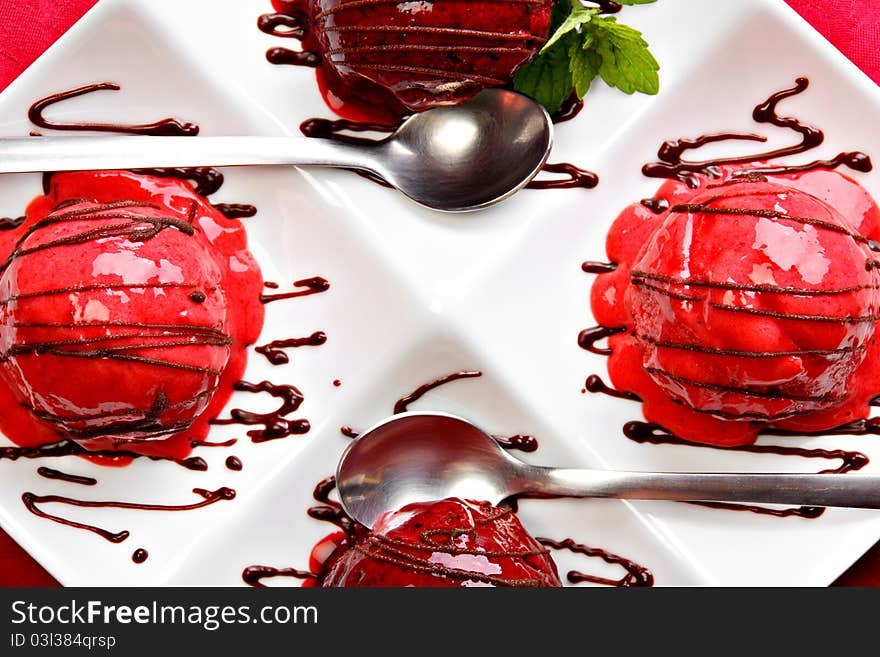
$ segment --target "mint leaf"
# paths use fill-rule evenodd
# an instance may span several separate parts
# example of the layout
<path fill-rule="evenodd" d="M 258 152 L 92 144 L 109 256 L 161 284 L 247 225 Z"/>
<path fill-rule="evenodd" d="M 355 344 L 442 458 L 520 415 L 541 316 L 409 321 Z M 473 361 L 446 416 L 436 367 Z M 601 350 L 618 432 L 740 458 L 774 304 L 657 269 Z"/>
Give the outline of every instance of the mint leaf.
<path fill-rule="evenodd" d="M 593 79 L 598 75 L 602 60 L 601 56 L 592 48 L 593 38 L 589 34 L 584 41 L 575 40 L 569 47 L 569 67 L 572 77 L 574 89 L 579 99 L 583 98 L 589 90 Z"/>
<path fill-rule="evenodd" d="M 539 55 L 543 54 L 555 45 L 565 35 L 577 30 L 579 26 L 583 25 L 590 22 L 594 15 L 599 13 L 599 8 L 587 8 L 582 5 L 579 0 L 569 0 L 571 7 L 571 11 L 562 23 L 552 34 L 539 53 Z M 566 0 L 559 0 L 560 6 Z"/>
<path fill-rule="evenodd" d="M 588 91 L 597 74 L 608 84 L 630 94 L 637 92 L 656 94 L 659 90 L 659 67 L 639 31 L 616 22 L 616 17 L 601 16 L 599 8 L 582 6 L 581 0 L 556 0 L 551 16 L 550 37 L 538 54 L 529 62 L 519 67 L 513 81 L 513 89 L 540 102 L 552 115 L 573 92 L 581 99 Z M 621 4 L 632 5 L 650 4 L 656 0 L 621 0 Z"/>
<path fill-rule="evenodd" d="M 552 115 L 570 95 L 574 85 L 569 65 L 569 51 L 572 45 L 578 46 L 580 41 L 577 34 L 573 32 L 567 32 L 561 36 L 551 48 L 517 70 L 513 83 L 514 90 L 531 97 L 545 107 Z"/>
<path fill-rule="evenodd" d="M 596 17 L 589 23 L 588 30 L 593 40 L 592 46 L 601 58 L 599 74 L 609 86 L 616 87 L 625 93 L 631 94 L 637 91 L 648 94 L 656 94 L 659 90 L 659 65 L 648 49 L 648 45 L 638 30 L 618 23 L 613 17 Z"/>

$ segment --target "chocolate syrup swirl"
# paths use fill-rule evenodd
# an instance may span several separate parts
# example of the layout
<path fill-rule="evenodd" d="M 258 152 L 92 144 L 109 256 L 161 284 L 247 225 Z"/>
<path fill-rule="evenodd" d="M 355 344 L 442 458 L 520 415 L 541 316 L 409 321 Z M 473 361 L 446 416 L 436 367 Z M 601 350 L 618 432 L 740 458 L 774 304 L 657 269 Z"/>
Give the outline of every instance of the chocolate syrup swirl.
<path fill-rule="evenodd" d="M 232 488 L 222 487 L 214 491 L 210 491 L 199 488 L 194 488 L 193 493 L 203 498 L 202 501 L 190 504 L 174 505 L 136 503 L 132 502 L 82 500 L 58 495 L 39 495 L 29 492 L 22 493 L 22 501 L 27 509 L 33 514 L 60 524 L 92 532 L 113 543 L 120 543 L 127 539 L 131 533 L 127 530 L 113 532 L 94 525 L 85 524 L 47 513 L 41 509 L 38 505 L 50 503 L 58 503 L 76 507 L 93 508 L 117 508 L 148 511 L 187 511 L 201 508 L 222 501 L 233 500 L 236 494 Z"/>
<path fill-rule="evenodd" d="M 149 556 L 148 551 L 142 548 L 137 548 L 133 553 L 131 557 L 133 562 L 137 564 L 141 564 L 145 562 Z"/>
<path fill-rule="evenodd" d="M 618 266 L 617 263 L 612 263 L 592 261 L 584 261 L 581 266 L 582 271 L 589 274 L 597 274 L 610 273 L 616 270 Z"/>
<path fill-rule="evenodd" d="M 564 174 L 564 177 L 560 178 L 541 180 L 534 179 L 526 185 L 526 189 L 560 189 L 581 188 L 590 189 L 596 187 L 599 182 L 599 176 L 592 172 L 569 163 L 547 163 L 542 167 L 542 172 Z"/>
<path fill-rule="evenodd" d="M 808 88 L 809 80 L 805 77 L 798 77 L 793 87 L 774 93 L 765 101 L 754 108 L 753 119 L 758 123 L 765 123 L 790 130 L 800 135 L 800 142 L 790 146 L 749 155 L 696 161 L 686 160 L 682 157 L 687 151 L 700 148 L 706 144 L 730 140 L 741 140 L 767 142 L 767 137 L 751 133 L 722 133 L 703 135 L 693 139 L 676 139 L 665 141 L 658 151 L 659 161 L 644 165 L 642 172 L 649 177 L 678 179 L 693 188 L 699 185 L 697 174 L 718 178 L 718 167 L 723 165 L 752 163 L 806 152 L 820 146 L 824 141 L 824 133 L 817 128 L 803 123 L 796 118 L 779 116 L 777 106 L 782 100 L 800 94 Z M 807 164 L 761 168 L 752 168 L 742 173 L 750 175 L 758 173 L 788 174 L 823 168 L 833 168 L 843 165 L 859 171 L 871 171 L 872 165 L 869 156 L 860 152 L 841 153 L 830 160 L 819 160 Z"/>
<path fill-rule="evenodd" d="M 396 402 L 393 410 L 395 414 L 405 412 L 410 404 L 415 402 L 428 392 L 442 385 L 464 378 L 473 378 L 483 376 L 481 371 L 459 371 L 434 380 L 419 387 Z M 535 452 L 539 446 L 539 442 L 534 436 L 522 434 L 508 435 L 492 435 L 493 439 L 504 449 L 528 452 Z M 361 433 L 349 426 L 343 426 L 339 430 L 344 436 L 355 440 Z"/>
<path fill-rule="evenodd" d="M 193 186 L 194 192 L 201 196 L 209 196 L 218 191 L 224 182 L 224 176 L 219 170 L 211 167 L 166 167 L 160 168 L 132 169 L 134 173 L 164 177 L 169 177 L 189 181 Z"/>
<path fill-rule="evenodd" d="M 48 479 L 58 480 L 79 485 L 92 486 L 98 484 L 97 479 L 87 476 L 69 474 L 47 467 L 41 466 L 36 471 L 38 475 Z"/>
<path fill-rule="evenodd" d="M 242 461 L 238 457 L 234 456 L 228 456 L 225 462 L 227 469 L 234 471 L 242 471 L 243 467 Z"/>
<path fill-rule="evenodd" d="M 283 38 L 303 39 L 305 35 L 303 20 L 299 16 L 283 13 L 271 13 L 259 16 L 257 23 L 258 29 L 263 32 L 272 36 Z"/>
<path fill-rule="evenodd" d="M 193 136 L 199 134 L 199 126 L 194 123 L 168 118 L 152 123 L 135 125 L 90 122 L 72 123 L 50 122 L 42 115 L 46 108 L 54 103 L 100 90 L 120 90 L 119 84 L 104 82 L 85 86 L 58 93 L 36 101 L 30 108 L 28 114 L 31 121 L 37 125 L 57 130 L 80 131 L 84 130 L 104 132 L 159 136 Z M 131 169 L 134 173 L 164 177 L 173 177 L 191 182 L 196 193 L 202 196 L 208 196 L 219 190 L 224 180 L 223 174 L 218 170 L 210 167 L 171 167 L 161 168 Z M 215 208 L 229 218 L 251 217 L 256 213 L 256 207 L 248 204 L 216 204 Z M 52 171 L 43 174 L 43 190 L 47 195 L 50 191 Z M 15 227 L 10 224 L 19 220 L 9 220 L 9 224 L 0 223 L 0 230 Z"/>
<path fill-rule="evenodd" d="M 260 565 L 253 565 L 245 568 L 242 573 L 242 580 L 250 586 L 257 588 L 264 588 L 267 586 L 261 582 L 263 579 L 280 577 L 287 577 L 305 580 L 316 580 L 321 577 L 311 572 L 288 567 L 286 568 L 278 568 Z"/>
<path fill-rule="evenodd" d="M 307 433 L 310 429 L 310 423 L 304 419 L 287 419 L 288 415 L 297 411 L 304 401 L 304 396 L 295 386 L 287 384 L 274 384 L 268 381 L 257 383 L 238 381 L 233 386 L 234 390 L 255 393 L 266 393 L 280 400 L 281 404 L 273 411 L 265 413 L 258 413 L 235 408 L 230 411 L 230 418 L 217 418 L 209 420 L 211 424 L 220 425 L 240 424 L 247 426 L 262 425 L 263 429 L 254 429 L 247 432 L 253 443 L 259 443 Z"/>
<path fill-rule="evenodd" d="M 214 442 L 202 440 L 194 440 L 190 441 L 191 447 L 195 448 L 198 447 L 207 447 L 211 448 L 218 447 L 222 448 L 229 447 L 237 443 L 237 438 L 232 438 L 221 442 Z"/>
<path fill-rule="evenodd" d="M 23 215 L 15 218 L 5 217 L 0 219 L 0 231 L 11 230 L 17 228 L 26 220 L 26 216 Z"/>
<path fill-rule="evenodd" d="M 647 208 L 656 214 L 660 214 L 669 209 L 669 201 L 663 198 L 647 198 L 640 201 L 641 205 Z"/>
<path fill-rule="evenodd" d="M 611 0 L 591 0 L 591 4 L 598 6 L 601 14 L 614 14 L 620 12 L 623 7 L 622 3 Z"/>
<path fill-rule="evenodd" d="M 260 301 L 265 304 L 275 301 L 305 296 L 325 292 L 330 289 L 330 283 L 325 278 L 317 276 L 294 281 L 293 287 L 300 289 L 285 293 L 269 294 L 264 293 L 260 295 Z M 279 284 L 271 282 L 265 282 L 265 287 L 272 289 L 278 289 Z"/>
<path fill-rule="evenodd" d="M 65 100 L 100 90 L 108 90 L 119 91 L 120 85 L 109 82 L 104 82 L 87 85 L 50 95 L 37 101 L 31 105 L 28 111 L 28 117 L 31 122 L 40 127 L 50 129 L 72 131 L 92 131 L 109 132 L 139 135 L 166 136 L 191 136 L 199 134 L 199 126 L 193 123 L 180 121 L 173 118 L 166 118 L 152 123 L 128 125 L 104 123 L 81 122 L 63 123 L 50 121 L 44 117 L 43 113 L 49 106 Z"/>
<path fill-rule="evenodd" d="M 266 357 L 268 361 L 274 365 L 281 365 L 289 362 L 289 356 L 282 350 L 290 348 L 297 348 L 305 346 L 319 346 L 325 344 L 327 340 L 326 332 L 321 331 L 316 331 L 311 335 L 306 337 L 285 339 L 272 341 L 264 345 L 255 347 L 256 352 Z"/>
<path fill-rule="evenodd" d="M 89 457 L 100 457 L 116 459 L 126 459 L 147 458 L 154 461 L 168 461 L 189 469 L 201 471 L 207 470 L 207 463 L 200 457 L 190 457 L 183 459 L 153 455 L 146 455 L 124 450 L 99 450 L 93 451 L 87 450 L 77 443 L 71 440 L 62 440 L 56 443 L 36 446 L 6 446 L 0 447 L 0 460 L 5 459 L 14 461 L 20 459 L 58 458 L 71 455 Z M 209 446 L 214 446 L 215 444 L 194 441 L 194 445 Z"/>
<path fill-rule="evenodd" d="M 266 58 L 268 62 L 277 65 L 285 65 L 300 66 L 316 68 L 320 66 L 322 61 L 320 55 L 311 51 L 295 51 L 287 48 L 279 47 L 273 47 L 266 51 Z"/>
<path fill-rule="evenodd" d="M 376 132 L 388 134 L 393 133 L 399 126 L 380 123 L 361 122 L 342 119 L 333 120 L 315 117 L 303 121 L 300 125 L 300 130 L 304 136 L 312 138 L 332 139 L 341 142 L 357 144 L 372 143 L 374 140 L 343 134 L 347 132 Z"/>
<path fill-rule="evenodd" d="M 427 383 L 420 386 L 410 393 L 399 399 L 395 404 L 393 410 L 394 414 L 402 413 L 407 411 L 409 405 L 419 400 L 428 392 L 444 384 L 460 379 L 482 377 L 482 371 L 457 371 Z"/>
<path fill-rule="evenodd" d="M 517 450 L 529 453 L 537 450 L 539 446 L 538 440 L 534 436 L 521 434 L 518 434 L 510 436 L 494 435 L 492 437 L 502 448 L 510 450 Z"/>
<path fill-rule="evenodd" d="M 582 330 L 578 336 L 578 345 L 583 349 L 592 353 L 606 356 L 612 353 L 611 347 L 597 347 L 595 343 L 607 338 L 627 331 L 626 327 L 620 327 L 610 328 L 602 326 L 597 326 Z"/>
<path fill-rule="evenodd" d="M 632 401 L 641 402 L 641 398 L 637 395 L 631 392 L 618 390 L 611 387 L 604 383 L 600 376 L 594 374 L 587 377 L 584 390 L 596 394 L 604 394 L 613 397 Z"/>
<path fill-rule="evenodd" d="M 554 124 L 563 123 L 572 120 L 578 116 L 583 109 L 584 105 L 583 100 L 579 99 L 576 93 L 572 93 L 560 107 L 551 117 Z"/>
<path fill-rule="evenodd" d="M 226 217 L 230 219 L 247 218 L 255 216 L 257 212 L 257 208 L 251 204 L 229 203 L 217 203 L 212 206 Z"/>
<path fill-rule="evenodd" d="M 617 580 L 585 573 L 573 570 L 567 573 L 567 580 L 571 583 L 578 583 L 587 582 L 616 587 L 651 587 L 654 583 L 653 575 L 649 569 L 619 555 L 597 548 L 578 543 L 570 538 L 558 540 L 542 537 L 535 537 L 538 542 L 550 548 L 557 550 L 566 550 L 592 558 L 599 558 L 609 564 L 620 566 L 625 570 L 625 575 Z"/>
<path fill-rule="evenodd" d="M 626 437 L 638 443 L 658 445 L 666 444 L 761 454 L 769 454 L 816 459 L 841 460 L 839 467 L 820 470 L 820 474 L 843 474 L 861 469 L 868 464 L 869 458 L 861 452 L 836 449 L 804 448 L 793 446 L 752 444 L 735 446 L 720 446 L 688 442 L 670 433 L 660 425 L 639 421 L 630 421 L 624 425 L 623 432 Z M 811 519 L 820 517 L 824 512 L 825 508 L 812 506 L 790 507 L 779 509 L 761 506 L 718 502 L 687 502 L 691 504 L 720 509 L 745 511 L 779 517 L 799 517 Z M 863 420 L 827 431 L 805 434 L 808 435 L 857 434 L 880 433 L 880 423 Z M 791 433 L 771 429 L 760 432 L 765 435 L 795 435 Z"/>
<path fill-rule="evenodd" d="M 330 523 L 338 527 L 350 538 L 354 537 L 358 527 L 361 527 L 357 522 L 346 514 L 340 503 L 330 499 L 330 495 L 336 486 L 336 477 L 331 475 L 318 482 L 313 492 L 313 498 L 318 504 L 307 509 L 307 515 L 314 519 Z"/>

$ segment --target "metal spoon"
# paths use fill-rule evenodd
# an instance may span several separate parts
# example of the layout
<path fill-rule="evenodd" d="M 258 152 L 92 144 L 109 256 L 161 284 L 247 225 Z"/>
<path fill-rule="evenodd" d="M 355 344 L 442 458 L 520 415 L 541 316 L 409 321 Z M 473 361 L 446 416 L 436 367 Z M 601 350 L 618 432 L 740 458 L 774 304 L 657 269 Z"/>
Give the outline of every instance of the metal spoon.
<path fill-rule="evenodd" d="M 297 137 L 137 137 L 78 136 L 0 139 L 0 173 L 200 166 L 295 165 L 352 168 L 376 173 L 418 204 L 432 209 L 453 212 L 476 210 L 504 200 L 526 185 L 540 170 L 548 158 L 553 142 L 553 124 L 543 106 L 522 95 L 502 89 L 487 89 L 463 104 L 432 109 L 409 117 L 391 136 L 379 141 L 355 144 L 334 140 Z"/>
<path fill-rule="evenodd" d="M 345 512 L 369 528 L 385 512 L 399 509 L 409 503 L 435 501 L 453 497 L 498 503 L 511 495 L 526 494 L 538 496 L 593 497 L 649 500 L 714 501 L 870 508 L 880 508 L 880 475 L 684 473 L 619 472 L 598 470 L 549 468 L 527 464 L 506 453 L 490 435 L 463 418 L 443 413 L 408 412 L 386 419 L 371 428 L 349 445 L 338 464 L 336 484 Z"/>

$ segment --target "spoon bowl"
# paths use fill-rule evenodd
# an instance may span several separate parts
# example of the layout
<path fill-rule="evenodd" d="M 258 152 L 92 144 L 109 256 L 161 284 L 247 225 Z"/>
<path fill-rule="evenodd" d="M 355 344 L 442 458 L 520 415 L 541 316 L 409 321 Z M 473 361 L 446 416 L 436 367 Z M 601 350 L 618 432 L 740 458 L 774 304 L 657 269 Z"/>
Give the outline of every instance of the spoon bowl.
<path fill-rule="evenodd" d="M 336 482 L 343 506 L 349 515 L 370 528 L 384 512 L 398 509 L 409 503 L 435 501 L 452 496 L 498 503 L 506 496 L 505 492 L 511 487 L 510 474 L 516 471 L 517 461 L 502 451 L 494 440 L 474 425 L 456 416 L 443 413 L 406 412 L 384 420 L 363 433 L 347 448 L 338 465 Z"/>
<path fill-rule="evenodd" d="M 546 163 L 553 143 L 553 124 L 544 108 L 527 97 L 503 89 L 487 89 L 462 105 L 437 108 L 410 116 L 393 135 L 381 143 L 386 155 L 382 159 L 389 164 L 388 181 L 413 200 L 427 207 L 452 212 L 476 210 L 506 199 L 527 184 Z"/>
<path fill-rule="evenodd" d="M 591 497 L 627 499 L 759 503 L 880 509 L 880 476 L 856 474 L 809 474 L 663 473 L 551 468 L 527 464 L 505 452 L 491 436 L 467 420 L 450 414 L 434 412 L 406 412 L 384 420 L 360 435 L 344 452 L 337 467 L 336 484 L 344 511 L 369 528 L 386 512 L 395 511 L 410 503 L 437 501 L 453 497 L 497 504 L 513 495 L 539 497 Z"/>

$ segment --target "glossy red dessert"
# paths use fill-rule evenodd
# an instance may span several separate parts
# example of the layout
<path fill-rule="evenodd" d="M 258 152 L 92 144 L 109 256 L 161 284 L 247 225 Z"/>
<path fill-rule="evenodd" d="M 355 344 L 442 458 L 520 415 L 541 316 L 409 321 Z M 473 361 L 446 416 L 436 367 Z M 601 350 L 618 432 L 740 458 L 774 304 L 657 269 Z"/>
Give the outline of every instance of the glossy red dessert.
<path fill-rule="evenodd" d="M 301 18 L 303 22 L 303 49 L 319 56 L 318 81 L 327 104 L 343 118 L 361 121 L 396 122 L 402 116 L 437 106 L 461 102 L 483 88 L 508 84 L 519 66 L 532 58 L 548 37 L 553 0 L 476 0 L 465 2 L 458 0 L 435 0 L 431 2 L 390 2 L 371 0 L 274 0 L 273 4 L 278 11 Z"/>
<path fill-rule="evenodd" d="M 23 225 L 0 234 L 0 376 L 0 429 L 19 444 L 34 445 L 71 438 L 89 450 L 119 449 L 168 456 L 186 455 L 190 440 L 206 436 L 208 418 L 218 413 L 245 368 L 245 346 L 257 339 L 263 319 L 261 272 L 246 247 L 246 237 L 240 221 L 225 218 L 184 181 L 116 171 L 53 174 L 49 193 L 30 202 Z"/>
<path fill-rule="evenodd" d="M 353 540 L 340 533 L 330 536 L 313 550 L 311 571 L 324 573 L 322 581 L 324 587 L 369 587 L 386 586 L 451 587 L 501 586 L 558 587 L 562 585 L 548 550 L 528 534 L 510 510 L 476 502 L 449 499 L 440 502 L 408 505 L 399 511 L 387 514 L 380 519 L 373 530 Z"/>
<path fill-rule="evenodd" d="M 803 432 L 823 431 L 869 415 L 869 401 L 880 392 L 880 355 L 875 332 L 880 313 L 880 279 L 875 262 L 880 234 L 880 211 L 868 193 L 852 179 L 835 171 L 819 170 L 793 174 L 730 178 L 735 167 L 726 167 L 720 180 L 701 177 L 695 190 L 676 180 L 663 184 L 656 197 L 668 200 L 669 209 L 659 214 L 638 203 L 620 214 L 607 237 L 607 254 L 618 269 L 598 276 L 592 290 L 592 310 L 601 326 L 626 329 L 610 338 L 609 374 L 615 387 L 641 397 L 645 417 L 689 441 L 721 445 L 748 444 L 766 427 Z"/>

